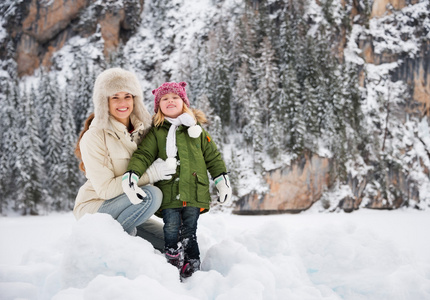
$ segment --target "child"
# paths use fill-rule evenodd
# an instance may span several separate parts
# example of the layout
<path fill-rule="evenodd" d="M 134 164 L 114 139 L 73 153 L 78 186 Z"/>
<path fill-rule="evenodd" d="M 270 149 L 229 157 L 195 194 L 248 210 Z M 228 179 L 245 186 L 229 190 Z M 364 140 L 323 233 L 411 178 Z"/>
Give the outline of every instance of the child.
<path fill-rule="evenodd" d="M 157 215 L 163 217 L 164 225 L 165 255 L 169 263 L 176 266 L 180 271 L 181 277 L 188 277 L 200 268 L 200 254 L 196 237 L 197 223 L 200 214 L 209 210 L 210 199 L 208 171 L 213 178 L 220 197 L 219 201 L 224 204 L 230 201 L 232 192 L 225 164 L 215 144 L 207 132 L 196 123 L 202 123 L 206 121 L 204 114 L 200 111 L 190 109 L 190 104 L 185 91 L 186 82 L 167 82 L 151 92 L 155 95 L 154 106 L 153 126 L 132 156 L 126 172 L 123 177 L 123 185 L 124 191 L 133 203 L 133 198 L 143 199 L 145 195 L 137 186 L 137 180 L 157 158 L 165 159 L 168 165 L 177 165 L 177 172 L 168 180 L 163 180 L 156 183 L 163 193 L 163 201 Z"/>

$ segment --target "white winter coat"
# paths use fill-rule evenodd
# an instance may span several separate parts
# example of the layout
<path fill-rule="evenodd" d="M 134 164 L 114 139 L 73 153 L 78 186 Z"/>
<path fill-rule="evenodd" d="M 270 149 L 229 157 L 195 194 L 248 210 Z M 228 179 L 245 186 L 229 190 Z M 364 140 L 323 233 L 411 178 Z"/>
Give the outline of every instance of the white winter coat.
<path fill-rule="evenodd" d="M 83 136 L 80 142 L 80 147 L 82 158 L 86 171 L 86 175 L 87 181 L 80 189 L 75 202 L 74 213 L 75 217 L 79 219 L 86 213 L 93 213 L 97 212 L 104 200 L 113 198 L 123 193 L 121 182 L 122 176 L 126 171 L 130 158 L 140 142 L 143 136 L 145 128 L 144 124 L 131 114 L 131 120 L 135 128 L 132 134 L 128 132 L 126 126 L 110 116 L 108 125 L 109 129 L 101 129 L 92 123 L 89 129 Z M 145 185 L 149 183 L 148 177 L 145 172 L 139 180 L 139 185 Z"/>
<path fill-rule="evenodd" d="M 75 203 L 74 214 L 78 219 L 86 213 L 96 213 L 104 201 L 115 197 L 123 193 L 121 182 L 122 176 L 126 171 L 130 158 L 143 137 L 144 131 L 149 129 L 151 125 L 151 117 L 143 102 L 143 93 L 136 75 L 129 71 L 119 68 L 113 68 L 103 71 L 97 78 L 94 85 L 93 99 L 95 116 L 88 131 L 84 134 L 79 144 L 82 158 L 86 172 L 87 181 L 79 190 Z M 119 92 L 126 92 L 132 94 L 134 98 L 134 106 L 130 118 L 135 130 L 130 134 L 125 126 L 110 115 L 108 102 L 109 96 Z M 149 184 L 148 176 L 144 173 L 139 181 L 139 185 Z"/>

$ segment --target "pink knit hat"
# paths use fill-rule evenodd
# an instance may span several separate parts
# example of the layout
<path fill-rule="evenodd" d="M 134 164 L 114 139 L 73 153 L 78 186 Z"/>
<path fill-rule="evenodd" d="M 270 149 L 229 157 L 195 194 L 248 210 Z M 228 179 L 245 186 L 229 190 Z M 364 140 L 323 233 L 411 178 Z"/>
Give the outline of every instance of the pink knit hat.
<path fill-rule="evenodd" d="M 187 106 L 190 107 L 190 103 L 188 98 L 186 92 L 185 88 L 187 84 L 186 82 L 182 82 L 178 83 L 174 82 L 166 82 L 156 89 L 152 91 L 152 93 L 155 97 L 154 102 L 154 112 L 157 113 L 159 107 L 159 103 L 162 96 L 166 94 L 173 93 L 179 95 Z"/>

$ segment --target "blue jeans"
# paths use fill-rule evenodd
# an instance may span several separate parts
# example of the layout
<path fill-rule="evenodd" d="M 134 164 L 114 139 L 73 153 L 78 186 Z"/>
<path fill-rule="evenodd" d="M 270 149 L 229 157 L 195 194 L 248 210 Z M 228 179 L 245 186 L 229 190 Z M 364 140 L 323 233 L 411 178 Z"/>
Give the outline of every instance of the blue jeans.
<path fill-rule="evenodd" d="M 131 203 L 127 196 L 123 194 L 111 199 L 105 201 L 97 212 L 110 214 L 114 219 L 118 221 L 127 233 L 130 233 L 137 229 L 137 235 L 147 240 L 153 244 L 155 248 L 160 249 L 162 244 L 164 244 L 161 228 L 162 224 L 156 224 L 158 222 L 149 222 L 152 220 L 147 221 L 159 208 L 163 197 L 160 189 L 154 186 L 146 186 L 141 187 L 147 196 L 141 203 L 135 205 Z M 160 229 L 156 226 L 159 225 Z"/>
<path fill-rule="evenodd" d="M 169 248 L 177 249 L 178 242 L 181 242 L 184 249 L 185 260 L 192 259 L 199 259 L 200 255 L 196 235 L 197 227 L 197 223 L 200 213 L 200 208 L 194 207 L 184 207 L 180 208 L 163 209 L 162 212 L 164 224 L 164 231 L 165 249 L 171 249 Z"/>

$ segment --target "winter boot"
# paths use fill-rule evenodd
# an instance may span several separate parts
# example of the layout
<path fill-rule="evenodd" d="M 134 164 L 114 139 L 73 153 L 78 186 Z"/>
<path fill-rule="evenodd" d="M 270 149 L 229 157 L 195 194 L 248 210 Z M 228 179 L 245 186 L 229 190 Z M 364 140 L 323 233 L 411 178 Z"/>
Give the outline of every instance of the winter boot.
<path fill-rule="evenodd" d="M 181 270 L 181 277 L 184 278 L 190 277 L 193 273 L 199 270 L 200 270 L 200 259 L 190 259 L 186 261 L 185 262 Z"/>
<path fill-rule="evenodd" d="M 165 256 L 168 262 L 179 269 L 180 270 L 182 269 L 184 262 L 184 257 L 183 248 L 180 246 L 179 245 L 177 249 L 170 248 L 166 248 L 165 251 Z"/>

